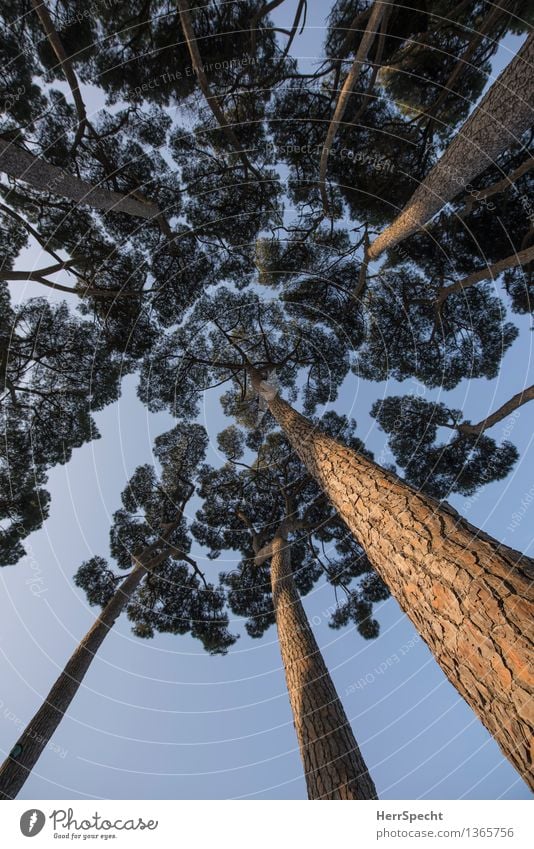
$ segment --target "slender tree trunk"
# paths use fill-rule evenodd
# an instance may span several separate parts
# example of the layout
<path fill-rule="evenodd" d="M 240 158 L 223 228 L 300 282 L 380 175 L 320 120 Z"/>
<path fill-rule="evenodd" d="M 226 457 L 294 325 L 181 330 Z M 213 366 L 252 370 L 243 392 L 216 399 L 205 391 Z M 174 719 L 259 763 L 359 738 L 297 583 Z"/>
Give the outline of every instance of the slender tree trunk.
<path fill-rule="evenodd" d="M 355 58 L 339 94 L 334 113 L 328 129 L 321 155 L 319 170 L 319 182 L 324 212 L 328 214 L 329 204 L 325 185 L 328 159 L 337 131 L 342 120 L 353 89 L 360 74 L 362 66 L 366 60 L 368 53 L 380 27 L 383 15 L 388 11 L 386 4 L 379 0 L 375 0 L 368 23 L 364 32 Z"/>
<path fill-rule="evenodd" d="M 437 300 L 438 307 L 442 304 L 450 294 L 463 290 L 484 280 L 490 278 L 494 279 L 504 271 L 510 268 L 527 265 L 534 260 L 534 245 L 533 245 L 491 265 L 487 265 L 483 268 L 476 271 L 459 281 L 445 287 L 438 291 Z"/>
<path fill-rule="evenodd" d="M 0 800 L 14 799 L 20 791 L 60 723 L 76 694 L 100 646 L 131 598 L 146 573 L 146 567 L 138 560 L 131 573 L 125 579 L 73 653 L 42 704 L 19 738 L 12 751 L 0 768 Z"/>
<path fill-rule="evenodd" d="M 290 543 L 282 536 L 277 534 L 271 545 L 271 584 L 279 642 L 296 732 L 304 768 L 309 800 L 377 799 L 376 790 L 359 749 L 350 725 L 306 616 L 292 573 L 290 559 Z"/>
<path fill-rule="evenodd" d="M 139 199 L 108 190 L 98 185 L 93 185 L 72 175 L 62 168 L 48 163 L 12 143 L 0 138 L 0 170 L 12 177 L 23 181 L 38 191 L 49 193 L 71 200 L 79 204 L 106 211 L 119 212 L 145 219 L 159 219 L 161 214 L 158 206 L 148 200 L 144 202 Z"/>
<path fill-rule="evenodd" d="M 475 205 L 488 198 L 506 191 L 525 174 L 534 168 L 534 158 L 528 153 L 526 159 L 514 171 L 497 182 L 484 189 L 477 191 L 476 196 L 471 196 L 467 199 L 464 208 L 457 214 L 462 218 L 467 216 Z"/>
<path fill-rule="evenodd" d="M 256 177 L 261 179 L 261 175 L 252 165 L 241 145 L 232 126 L 226 117 L 223 107 L 219 99 L 212 91 L 204 69 L 193 27 L 190 12 L 190 3 L 186 0 L 175 0 L 178 10 L 185 41 L 198 82 L 207 103 L 215 119 L 236 151 L 246 169 L 250 169 Z"/>
<path fill-rule="evenodd" d="M 534 33 L 530 33 L 522 48 L 500 75 L 433 168 L 418 188 L 400 215 L 372 243 L 369 250 L 369 260 L 376 260 L 385 250 L 390 249 L 417 231 L 435 214 L 483 171 L 506 149 L 517 141 L 531 125 L 534 115 L 531 74 L 534 61 Z"/>
<path fill-rule="evenodd" d="M 505 3 L 500 6 L 495 5 L 491 9 L 486 19 L 483 23 L 480 29 L 474 32 L 465 50 L 459 57 L 457 62 L 438 96 L 421 117 L 430 117 L 435 116 L 437 111 L 443 102 L 454 89 L 456 83 L 462 76 L 468 65 L 471 65 L 471 60 L 478 47 L 491 31 L 494 31 L 492 40 L 498 40 L 498 35 L 495 31 L 495 25 L 499 18 L 510 11 L 505 7 L 513 4 Z"/>
<path fill-rule="evenodd" d="M 421 493 L 352 450 L 317 430 L 313 425 L 278 396 L 275 389 L 254 375 L 253 381 L 307 469 L 317 481 L 366 552 L 370 560 L 429 647 L 448 678 L 466 700 L 528 784 L 534 788 L 533 762 L 534 754 L 534 683 L 533 666 L 534 594 L 533 589 L 534 561 L 503 545 L 470 524 L 449 507 Z"/>
<path fill-rule="evenodd" d="M 495 411 L 477 424 L 462 423 L 456 427 L 460 433 L 476 435 L 480 434 L 508 416 L 522 405 L 534 399 L 534 385 L 524 389 L 515 395 Z"/>
<path fill-rule="evenodd" d="M 67 55 L 60 37 L 54 25 L 48 9 L 43 0 L 31 0 L 33 8 L 39 18 L 42 27 L 61 67 L 71 90 L 79 120 L 79 124 L 73 147 L 76 148 L 83 135 L 84 130 L 87 120 L 87 116 L 85 107 L 77 78 L 69 58 Z"/>

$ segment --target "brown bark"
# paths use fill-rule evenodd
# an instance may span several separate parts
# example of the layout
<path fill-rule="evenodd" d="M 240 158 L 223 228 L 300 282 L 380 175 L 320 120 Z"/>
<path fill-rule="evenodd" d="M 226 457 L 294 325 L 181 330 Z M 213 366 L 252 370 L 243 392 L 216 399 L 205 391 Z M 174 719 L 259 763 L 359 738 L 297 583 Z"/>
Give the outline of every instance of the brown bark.
<path fill-rule="evenodd" d="M 146 568 L 139 559 L 133 570 L 125 579 L 77 647 L 51 689 L 43 703 L 24 730 L 11 753 L 0 767 L 0 800 L 8 800 L 16 798 L 57 728 L 75 696 L 100 646 L 131 598 L 146 573 Z"/>
<path fill-rule="evenodd" d="M 142 201 L 136 198 L 108 190 L 98 185 L 93 185 L 72 175 L 60 167 L 52 165 L 12 143 L 0 138 L 0 170 L 12 177 L 23 181 L 40 192 L 50 193 L 99 210 L 119 212 L 149 220 L 158 218 L 161 214 L 158 206 L 149 201 Z"/>
<path fill-rule="evenodd" d="M 376 569 L 431 650 L 447 677 L 469 704 L 528 784 L 533 788 L 534 722 L 533 630 L 534 626 L 534 561 L 505 546 L 468 523 L 451 508 L 419 492 L 359 454 L 322 433 L 281 399 L 268 384 L 260 383 L 254 375 L 254 383 L 310 473 L 315 478 L 362 546 Z"/>
<path fill-rule="evenodd" d="M 271 584 L 279 642 L 297 737 L 304 769 L 309 800 L 377 799 L 376 790 L 359 749 L 350 725 L 308 621 L 292 573 L 290 559 L 290 545 L 284 535 L 278 533 L 271 543 Z"/>
<path fill-rule="evenodd" d="M 480 434 L 508 416 L 522 405 L 534 399 L 534 384 L 518 393 L 506 402 L 494 412 L 478 423 L 474 424 L 462 423 L 456 427 L 460 433 L 476 435 Z"/>
<path fill-rule="evenodd" d="M 417 189 L 404 209 L 386 230 L 381 233 L 370 246 L 369 259 L 374 261 L 384 252 L 416 232 L 498 157 L 506 149 L 517 141 L 531 125 L 534 113 L 531 77 L 531 69 L 534 62 L 534 33 L 531 33 L 518 53 L 502 72 L 431 171 Z"/>

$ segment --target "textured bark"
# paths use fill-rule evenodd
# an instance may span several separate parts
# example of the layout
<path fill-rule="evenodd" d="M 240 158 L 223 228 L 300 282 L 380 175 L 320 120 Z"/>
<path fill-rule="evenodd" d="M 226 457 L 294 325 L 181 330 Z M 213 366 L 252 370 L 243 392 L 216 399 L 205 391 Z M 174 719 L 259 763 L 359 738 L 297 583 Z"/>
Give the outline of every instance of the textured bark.
<path fill-rule="evenodd" d="M 60 723 L 76 694 L 100 646 L 131 598 L 146 573 L 146 568 L 141 562 L 137 562 L 136 566 L 119 587 L 98 618 L 73 653 L 42 704 L 19 738 L 12 751 L 13 755 L 8 756 L 0 768 L 0 800 L 14 799 L 20 791 Z"/>
<path fill-rule="evenodd" d="M 475 424 L 463 423 L 457 426 L 458 431 L 462 433 L 476 435 L 480 434 L 508 416 L 521 406 L 526 403 L 534 399 L 534 384 L 519 392 L 491 414 L 481 421 Z"/>
<path fill-rule="evenodd" d="M 534 260 L 534 245 L 510 256 L 491 265 L 487 265 L 483 268 L 452 284 L 443 288 L 438 293 L 437 302 L 440 306 L 451 293 L 460 291 L 486 279 L 494 279 L 504 271 L 510 268 L 527 265 Z"/>
<path fill-rule="evenodd" d="M 447 677 L 469 704 L 528 784 L 533 788 L 534 718 L 533 632 L 534 628 L 534 561 L 505 546 L 468 523 L 450 507 L 436 502 L 350 449 L 323 434 L 272 391 L 270 386 L 255 379 L 255 384 L 309 472 L 313 475 L 365 550 L 371 562 L 431 650 Z"/>
<path fill-rule="evenodd" d="M 292 573 L 290 559 L 290 544 L 283 536 L 277 535 L 271 543 L 271 585 L 279 642 L 298 742 L 303 763 L 309 800 L 377 799 L 376 790 L 359 749 L 350 725 L 306 616 Z"/>
<path fill-rule="evenodd" d="M 516 142 L 531 125 L 534 114 L 532 77 L 532 66 L 534 62 L 534 33 L 531 33 L 518 53 L 502 72 L 431 171 L 420 185 L 404 209 L 388 228 L 380 234 L 370 246 L 369 259 L 376 260 L 385 250 L 390 249 L 417 231 L 436 213 L 494 161 L 506 149 Z"/>
<path fill-rule="evenodd" d="M 0 138 L 0 170 L 14 178 L 22 180 L 38 191 L 50 193 L 99 210 L 118 212 L 145 219 L 157 219 L 161 214 L 158 206 L 149 201 L 144 202 L 134 198 L 93 185 L 72 175 L 60 167 L 52 165 L 17 146 L 13 143 Z"/>

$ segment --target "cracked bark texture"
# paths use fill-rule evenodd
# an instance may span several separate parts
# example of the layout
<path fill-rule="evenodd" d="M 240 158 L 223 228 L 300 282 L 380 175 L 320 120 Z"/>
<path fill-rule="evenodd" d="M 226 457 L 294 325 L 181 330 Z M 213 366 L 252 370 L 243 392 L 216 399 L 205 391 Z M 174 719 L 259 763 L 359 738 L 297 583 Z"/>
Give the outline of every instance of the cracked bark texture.
<path fill-rule="evenodd" d="M 439 504 L 370 461 L 315 429 L 310 422 L 277 396 L 268 401 L 269 408 L 291 442 L 295 450 L 365 550 L 375 568 L 427 644 L 447 677 L 469 704 L 530 787 L 534 788 L 534 699 L 533 649 L 534 626 L 533 560 L 505 546 L 468 523 L 446 504 Z"/>
<path fill-rule="evenodd" d="M 517 142 L 526 131 L 531 127 L 534 115 L 532 76 L 534 61 L 534 33 L 531 33 L 517 54 L 502 72 L 427 176 L 417 189 L 404 209 L 390 225 L 371 244 L 368 256 L 370 260 L 376 260 L 385 250 L 390 249 L 417 231 L 435 214 L 483 171 L 506 149 Z"/>
<path fill-rule="evenodd" d="M 17 754 L 9 755 L 0 768 L 0 800 L 14 799 L 22 788 L 42 753 L 48 744 L 75 696 L 100 646 L 131 598 L 146 573 L 146 567 L 139 562 L 125 579 L 73 653 L 42 704 L 19 738 L 12 752 L 21 747 L 21 751 Z"/>
<path fill-rule="evenodd" d="M 290 542 L 279 534 L 272 541 L 271 570 L 271 584 L 278 636 L 292 712 L 305 774 L 309 800 L 361 800 L 378 798 L 375 787 L 359 749 L 350 725 L 306 616 L 292 573 L 290 558 Z"/>

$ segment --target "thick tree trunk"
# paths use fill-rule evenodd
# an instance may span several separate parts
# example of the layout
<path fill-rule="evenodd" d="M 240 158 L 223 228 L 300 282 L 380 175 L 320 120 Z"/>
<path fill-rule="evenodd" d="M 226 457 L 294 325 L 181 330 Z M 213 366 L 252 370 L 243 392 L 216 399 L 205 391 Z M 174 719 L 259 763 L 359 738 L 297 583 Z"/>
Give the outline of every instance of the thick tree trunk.
<path fill-rule="evenodd" d="M 375 568 L 428 645 L 445 674 L 470 705 L 525 780 L 533 787 L 534 721 L 533 631 L 534 627 L 534 561 L 509 548 L 469 524 L 450 507 L 438 503 L 320 431 L 275 394 L 276 390 L 255 378 L 254 383 L 306 467 L 320 485 L 365 550 Z"/>
<path fill-rule="evenodd" d="M 278 534 L 271 543 L 271 583 L 279 642 L 296 732 L 304 768 L 309 799 L 318 800 L 377 799 L 376 791 L 310 626 L 295 585 L 290 562 L 290 543 Z"/>
<path fill-rule="evenodd" d="M 0 138 L 0 170 L 14 178 L 22 180 L 38 191 L 50 193 L 99 210 L 118 212 L 145 219 L 158 219 L 161 214 L 158 206 L 149 201 L 144 202 L 136 198 L 108 190 L 98 185 L 93 185 L 72 175 L 62 168 L 52 165 L 12 143 Z"/>
<path fill-rule="evenodd" d="M 534 63 L 534 33 L 531 33 L 521 49 L 499 76 L 475 110 L 465 123 L 434 167 L 420 185 L 404 209 L 388 228 L 379 235 L 370 246 L 368 255 L 370 260 L 376 260 L 385 250 L 390 249 L 417 231 L 435 214 L 483 171 L 506 149 L 517 141 L 531 125 L 534 115 L 531 74 L 531 70 Z"/>
<path fill-rule="evenodd" d="M 474 424 L 462 423 L 457 428 L 459 432 L 472 435 L 476 435 L 480 434 L 508 416 L 524 404 L 534 399 L 534 384 L 519 392 L 484 419 L 478 423 Z"/>
<path fill-rule="evenodd" d="M 12 751 L 0 768 L 0 800 L 14 799 L 20 791 L 42 753 L 48 744 L 75 696 L 86 673 L 103 641 L 128 603 L 146 573 L 146 568 L 139 560 L 132 571 L 119 587 L 98 618 L 71 656 L 64 669 L 57 679 L 45 700 L 19 738 Z"/>

